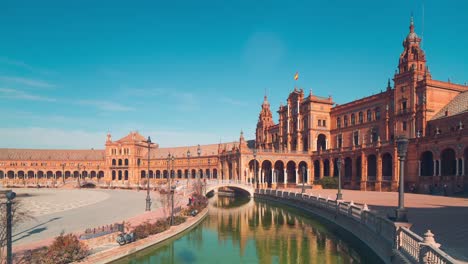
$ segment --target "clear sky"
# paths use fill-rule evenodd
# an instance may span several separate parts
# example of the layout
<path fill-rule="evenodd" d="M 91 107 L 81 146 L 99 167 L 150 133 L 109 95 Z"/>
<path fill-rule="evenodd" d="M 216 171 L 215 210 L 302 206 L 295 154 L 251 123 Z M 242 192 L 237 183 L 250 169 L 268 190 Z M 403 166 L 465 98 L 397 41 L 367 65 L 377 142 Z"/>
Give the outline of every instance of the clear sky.
<path fill-rule="evenodd" d="M 299 72 L 298 85 L 308 92 L 323 96 L 332 95 L 336 103 L 343 103 L 379 92 L 386 87 L 387 79 L 393 76 L 402 48 L 402 42 L 408 32 L 410 14 L 414 13 L 416 32 L 424 37 L 423 46 L 433 78 L 461 83 L 468 81 L 468 0 L 403 0 L 381 1 L 372 0 L 272 1 L 251 0 L 221 1 L 114 1 L 43 1 L 0 0 L 0 147 L 39 148 L 103 148 L 107 131 L 116 139 L 135 129 L 145 136 L 149 135 L 162 146 L 214 143 L 238 140 L 241 128 L 248 139 L 253 138 L 259 111 L 266 89 L 277 122 L 276 110 L 294 87 L 293 74 Z"/>

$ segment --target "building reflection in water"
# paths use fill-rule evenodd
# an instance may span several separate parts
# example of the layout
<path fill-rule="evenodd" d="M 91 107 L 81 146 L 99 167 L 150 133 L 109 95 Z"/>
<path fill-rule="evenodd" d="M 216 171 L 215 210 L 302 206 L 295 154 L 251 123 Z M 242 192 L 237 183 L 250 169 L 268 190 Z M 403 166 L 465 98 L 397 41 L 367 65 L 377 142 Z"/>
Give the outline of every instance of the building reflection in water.
<path fill-rule="evenodd" d="M 233 245 L 240 247 L 240 253 L 244 254 L 249 241 L 253 240 L 259 263 L 361 263 L 360 256 L 345 243 L 328 230 L 319 222 L 306 218 L 297 211 L 276 206 L 246 198 L 219 197 L 211 202 L 210 216 L 203 224 L 210 229 L 217 231 L 219 243 L 227 243 L 232 241 Z"/>
<path fill-rule="evenodd" d="M 252 199 L 239 197 L 234 198 L 222 197 L 214 197 L 210 202 L 209 216 L 198 226 L 175 239 L 131 255 L 115 263 L 147 264 L 152 263 L 201 263 L 205 264 L 216 263 L 263 263 L 267 264 L 274 263 L 334 263 L 379 263 L 380 261 L 358 246 L 360 243 L 346 243 L 322 224 L 294 209 L 277 206 L 262 202 L 256 202 Z"/>

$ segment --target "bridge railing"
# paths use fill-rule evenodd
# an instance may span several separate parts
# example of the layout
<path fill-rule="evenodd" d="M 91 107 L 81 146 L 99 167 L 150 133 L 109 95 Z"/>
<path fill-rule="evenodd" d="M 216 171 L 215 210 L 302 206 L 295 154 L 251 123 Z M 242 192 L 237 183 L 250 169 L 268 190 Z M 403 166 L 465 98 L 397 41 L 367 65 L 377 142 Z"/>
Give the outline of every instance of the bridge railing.
<path fill-rule="evenodd" d="M 435 242 L 433 235 L 429 230 L 425 233 L 423 238 L 413 232 L 407 228 L 398 226 L 390 220 L 370 211 L 365 203 L 363 206 L 354 204 L 353 202 L 339 201 L 324 197 L 306 194 L 284 191 L 268 189 L 256 189 L 255 193 L 262 195 L 267 195 L 272 196 L 278 199 L 282 198 L 295 201 L 299 201 L 303 203 L 307 206 L 313 206 L 321 208 L 333 213 L 347 217 L 361 224 L 374 233 L 384 239 L 412 263 L 425 263 L 429 264 L 436 263 L 444 264 L 459 263 L 443 251 L 439 249 L 440 245 Z"/>

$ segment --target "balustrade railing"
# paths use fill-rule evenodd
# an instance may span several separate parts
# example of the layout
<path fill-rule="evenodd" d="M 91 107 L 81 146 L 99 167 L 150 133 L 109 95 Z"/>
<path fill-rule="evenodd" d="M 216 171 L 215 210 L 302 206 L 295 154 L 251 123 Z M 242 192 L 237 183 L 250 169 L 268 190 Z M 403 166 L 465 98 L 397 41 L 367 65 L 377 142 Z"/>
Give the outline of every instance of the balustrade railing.
<path fill-rule="evenodd" d="M 443 251 L 439 249 L 440 245 L 436 243 L 430 230 L 424 234 L 424 239 L 405 227 L 400 227 L 390 220 L 370 211 L 366 204 L 362 205 L 357 205 L 352 202 L 338 201 L 328 198 L 321 197 L 320 195 L 306 194 L 268 189 L 256 189 L 255 193 L 262 195 L 266 195 L 298 201 L 302 201 L 307 206 L 314 206 L 319 207 L 334 213 L 348 217 L 363 225 L 377 235 L 384 239 L 403 255 L 407 259 L 412 263 L 439 264 L 459 263 Z"/>

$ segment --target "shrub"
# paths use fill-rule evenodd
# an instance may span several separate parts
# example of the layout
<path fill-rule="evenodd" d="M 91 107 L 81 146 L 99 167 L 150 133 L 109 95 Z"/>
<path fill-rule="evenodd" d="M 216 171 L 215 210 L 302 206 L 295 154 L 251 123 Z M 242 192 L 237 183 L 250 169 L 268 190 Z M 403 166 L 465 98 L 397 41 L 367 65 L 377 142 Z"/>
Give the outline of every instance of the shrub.
<path fill-rule="evenodd" d="M 38 249 L 38 250 L 31 251 L 23 257 L 30 260 L 28 263 L 60 264 L 69 263 L 82 260 L 89 255 L 89 251 L 85 244 L 82 243 L 74 234 L 68 234 L 64 235 L 63 232 L 60 236 L 56 237 L 54 241 L 51 246 Z"/>
<path fill-rule="evenodd" d="M 182 216 L 178 215 L 180 216 L 174 216 L 174 225 L 178 225 L 184 223 L 186 220 L 186 218 Z M 168 217 L 167 222 L 170 223 L 170 219 L 172 218 Z"/>
<path fill-rule="evenodd" d="M 338 183 L 337 178 L 333 177 L 322 177 L 324 178 L 320 179 L 320 184 L 321 184 L 323 189 L 334 189 L 338 188 Z"/>
<path fill-rule="evenodd" d="M 199 212 L 206 208 L 208 204 L 208 199 L 204 196 L 199 194 L 195 194 L 191 197 L 193 198 L 193 202 L 192 203 L 189 207 L 189 212 L 193 211 L 194 210 L 198 210 Z"/>
<path fill-rule="evenodd" d="M 151 223 L 147 221 L 137 226 L 132 230 L 135 234 L 136 239 L 142 239 L 148 237 L 148 236 L 160 233 L 168 229 L 169 227 L 169 221 L 159 220 L 157 222 Z"/>

